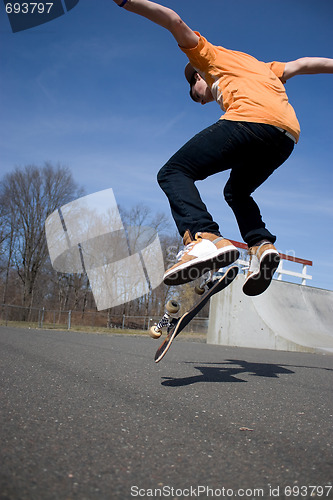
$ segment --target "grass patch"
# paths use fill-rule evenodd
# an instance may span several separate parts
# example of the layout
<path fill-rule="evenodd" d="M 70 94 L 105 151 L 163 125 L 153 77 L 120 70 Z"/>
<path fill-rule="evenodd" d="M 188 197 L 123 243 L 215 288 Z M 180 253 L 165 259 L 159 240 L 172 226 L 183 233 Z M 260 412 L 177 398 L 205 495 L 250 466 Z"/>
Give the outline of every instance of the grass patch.
<path fill-rule="evenodd" d="M 66 324 L 43 323 L 42 327 L 36 322 L 7 321 L 7 322 L 0 320 L 0 326 L 4 326 L 16 328 L 57 331 L 75 332 L 79 332 L 91 334 L 103 334 L 110 335 L 114 334 L 135 335 L 142 335 L 149 336 L 148 330 L 136 329 L 107 328 L 105 327 L 94 327 L 82 325 L 73 325 L 69 330 Z M 200 332 L 182 332 L 180 336 L 187 338 L 191 338 L 206 339 L 206 333 Z"/>
<path fill-rule="evenodd" d="M 40 327 L 37 322 L 28 322 L 10 321 L 4 322 L 6 321 L 0 321 L 0 326 L 4 326 L 29 329 L 44 330 L 64 331 L 73 332 L 97 333 L 110 334 L 116 333 L 133 334 L 148 334 L 148 330 L 132 329 L 111 328 L 101 327 L 94 327 L 82 325 L 74 325 L 69 330 L 66 324 L 61 324 L 45 323 Z"/>

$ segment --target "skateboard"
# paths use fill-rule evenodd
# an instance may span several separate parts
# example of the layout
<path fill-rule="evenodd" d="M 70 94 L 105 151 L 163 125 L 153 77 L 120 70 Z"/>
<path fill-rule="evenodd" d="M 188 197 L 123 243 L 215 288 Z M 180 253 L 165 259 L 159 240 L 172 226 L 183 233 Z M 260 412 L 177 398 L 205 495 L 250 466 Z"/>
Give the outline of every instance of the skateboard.
<path fill-rule="evenodd" d="M 178 303 L 173 300 L 169 301 L 166 307 L 167 311 L 158 324 L 150 328 L 150 335 L 154 338 L 158 338 L 161 336 L 163 327 L 167 327 L 167 336 L 156 352 L 155 357 L 155 362 L 158 363 L 166 354 L 175 338 L 203 308 L 212 296 L 226 288 L 236 277 L 238 273 L 238 266 L 231 266 L 224 274 L 220 271 L 213 273 L 198 287 L 196 287 L 196 293 L 202 294 L 200 300 L 188 311 L 179 317 L 175 316 L 179 309 Z"/>

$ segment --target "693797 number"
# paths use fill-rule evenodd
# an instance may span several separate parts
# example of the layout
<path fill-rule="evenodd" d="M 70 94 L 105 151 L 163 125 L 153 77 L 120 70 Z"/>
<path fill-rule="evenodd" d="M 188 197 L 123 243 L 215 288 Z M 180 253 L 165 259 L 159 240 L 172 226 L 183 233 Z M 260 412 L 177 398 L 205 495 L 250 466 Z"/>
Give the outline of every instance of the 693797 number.
<path fill-rule="evenodd" d="M 286 486 L 284 489 L 284 493 L 285 497 L 295 497 L 299 498 L 304 497 L 328 497 L 333 488 L 333 485 L 319 486 L 301 486 L 295 485 L 293 486 Z"/>
<path fill-rule="evenodd" d="M 46 3 L 38 2 L 29 2 L 20 3 L 16 2 L 12 3 L 8 2 L 6 5 L 6 10 L 7 14 L 34 14 L 32 13 L 45 14 L 43 13 L 49 14 L 53 6 L 54 2 L 44 2 Z"/>

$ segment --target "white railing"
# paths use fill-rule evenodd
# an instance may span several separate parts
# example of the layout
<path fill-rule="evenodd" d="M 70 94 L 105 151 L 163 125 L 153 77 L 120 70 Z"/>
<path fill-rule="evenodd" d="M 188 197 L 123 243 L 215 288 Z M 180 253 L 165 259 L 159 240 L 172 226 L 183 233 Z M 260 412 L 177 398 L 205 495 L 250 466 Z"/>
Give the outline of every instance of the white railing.
<path fill-rule="evenodd" d="M 277 280 L 282 280 L 282 275 L 287 275 L 301 278 L 301 283 L 302 285 L 306 285 L 306 280 L 310 280 L 312 279 L 312 275 L 307 274 L 307 265 L 303 264 L 302 267 L 302 272 L 296 272 L 284 269 L 283 268 L 283 260 L 281 260 L 278 268 L 276 272 L 277 272 Z"/>

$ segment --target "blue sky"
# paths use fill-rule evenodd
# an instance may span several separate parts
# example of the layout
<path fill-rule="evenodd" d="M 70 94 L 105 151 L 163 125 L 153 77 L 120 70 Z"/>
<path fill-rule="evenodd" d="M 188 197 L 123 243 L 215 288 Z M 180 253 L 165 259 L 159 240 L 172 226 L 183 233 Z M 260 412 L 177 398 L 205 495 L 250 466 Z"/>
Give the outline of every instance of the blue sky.
<path fill-rule="evenodd" d="M 65 15 L 51 22 L 32 29 L 12 34 L 2 1 L 0 7 L 0 175 L 29 164 L 43 165 L 45 161 L 69 166 L 77 183 L 84 186 L 87 195 L 112 186 L 118 203 L 127 208 L 143 202 L 157 212 L 169 213 L 168 202 L 156 182 L 156 173 L 174 152 L 196 133 L 217 120 L 222 115 L 216 102 L 202 106 L 191 101 L 183 74 L 186 58 L 168 32 L 144 19 L 120 9 L 110 0 L 80 0 L 79 4 Z M 307 271 L 314 276 L 311 285 L 333 290 L 332 225 L 332 157 L 333 75 L 298 76 L 287 82 L 286 90 L 301 123 L 301 138 L 292 156 L 255 194 L 269 229 L 278 235 L 277 246 L 281 252 L 312 260 L 315 264 Z M 288 61 L 304 56 L 333 57 L 332 34 L 333 2 L 329 0 L 251 0 L 226 1 L 222 0 L 168 0 L 163 4 L 177 11 L 190 27 L 199 31 L 215 44 L 246 52 L 264 61 Z M 233 214 L 224 201 L 222 191 L 229 173 L 222 173 L 198 184 L 202 196 L 225 236 L 240 241 L 240 236 Z M 174 234 L 175 228 L 170 218 L 170 229 Z"/>

